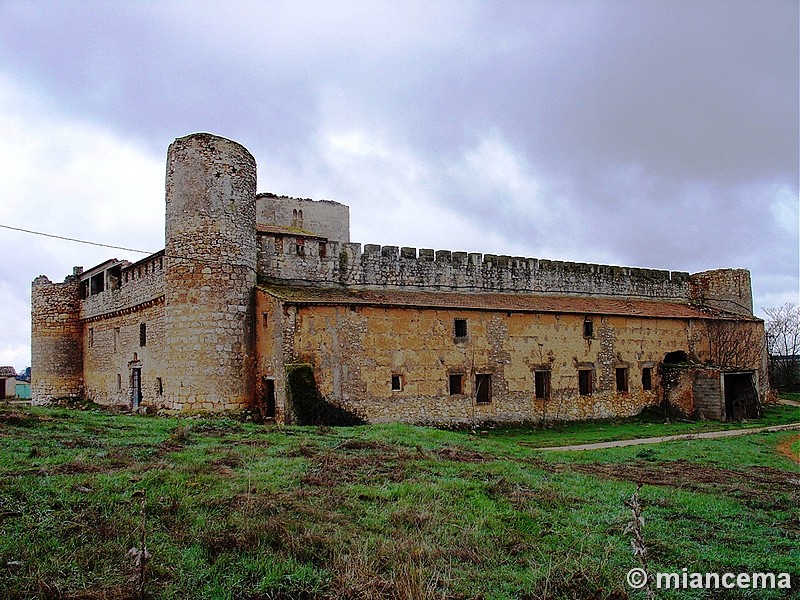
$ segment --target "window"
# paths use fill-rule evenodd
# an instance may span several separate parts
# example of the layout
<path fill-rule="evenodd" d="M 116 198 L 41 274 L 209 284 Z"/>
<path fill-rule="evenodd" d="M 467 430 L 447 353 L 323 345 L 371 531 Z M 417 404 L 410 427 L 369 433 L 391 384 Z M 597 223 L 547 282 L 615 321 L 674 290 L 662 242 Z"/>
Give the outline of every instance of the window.
<path fill-rule="evenodd" d="M 652 389 L 652 368 L 648 367 L 642 368 L 642 386 L 643 390 L 647 391 Z"/>
<path fill-rule="evenodd" d="M 579 387 L 579 395 L 585 396 L 592 395 L 593 382 L 592 371 L 591 369 L 581 369 L 578 371 Z"/>
<path fill-rule="evenodd" d="M 94 330 L 93 328 L 89 328 L 88 333 L 88 344 L 90 348 L 93 348 L 94 344 Z"/>
<path fill-rule="evenodd" d="M 551 372 L 548 370 L 541 370 L 539 371 L 535 371 L 535 397 L 538 399 L 550 399 L 550 390 Z"/>
<path fill-rule="evenodd" d="M 459 338 L 463 339 L 467 337 L 468 332 L 467 325 L 467 320 L 458 318 L 454 320 L 454 334 L 455 338 Z"/>
<path fill-rule="evenodd" d="M 459 395 L 463 394 L 463 374 L 450 374 L 449 377 L 449 395 Z"/>
<path fill-rule="evenodd" d="M 326 258 L 327 256 L 327 250 L 326 243 L 324 242 L 320 242 L 319 245 L 319 257 L 322 258 Z"/>
<path fill-rule="evenodd" d="M 262 318 L 264 327 L 268 327 L 269 325 L 269 313 L 267 312 L 263 312 L 262 314 Z"/>
<path fill-rule="evenodd" d="M 491 374 L 476 374 L 475 382 L 476 398 L 476 404 L 487 404 L 491 403 Z"/>
<path fill-rule="evenodd" d="M 162 378 L 158 377 L 157 379 L 156 377 L 156 395 L 158 396 L 162 396 L 163 394 L 163 383 Z"/>
<path fill-rule="evenodd" d="M 391 377 L 391 391 L 402 391 L 402 376 L 398 374 L 393 374 Z"/>
<path fill-rule="evenodd" d="M 120 341 L 120 331 L 121 331 L 119 327 L 118 327 L 114 329 L 114 351 L 115 353 L 119 351 Z"/>
<path fill-rule="evenodd" d="M 302 238 L 296 238 L 296 254 L 299 256 L 304 256 L 305 254 L 305 240 Z"/>
<path fill-rule="evenodd" d="M 117 391 L 121 391 L 122 387 L 122 379 L 121 374 L 117 374 Z"/>
<path fill-rule="evenodd" d="M 147 340 L 146 323 L 141 323 L 140 326 L 140 333 L 139 331 L 140 339 L 139 341 L 140 347 L 145 347 L 146 345 Z"/>
<path fill-rule="evenodd" d="M 586 318 L 583 324 L 583 338 L 593 338 L 594 333 L 593 328 L 593 320 Z"/>
<path fill-rule="evenodd" d="M 624 393 L 628 392 L 628 368 L 616 368 L 616 388 L 617 392 Z"/>

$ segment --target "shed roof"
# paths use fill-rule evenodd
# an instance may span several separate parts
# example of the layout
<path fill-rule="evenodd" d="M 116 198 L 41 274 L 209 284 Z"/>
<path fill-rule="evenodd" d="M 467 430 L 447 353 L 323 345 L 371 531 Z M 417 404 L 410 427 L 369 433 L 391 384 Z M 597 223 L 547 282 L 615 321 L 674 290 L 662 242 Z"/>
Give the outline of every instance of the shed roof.
<path fill-rule="evenodd" d="M 493 293 L 477 292 L 473 293 L 438 291 L 344 288 L 279 285 L 260 285 L 260 289 L 278 299 L 291 304 L 306 305 L 351 305 L 462 309 L 509 312 L 554 313 L 651 317 L 655 318 L 757 320 L 756 318 L 737 315 L 714 309 L 696 306 L 677 300 L 657 300 L 587 296 L 558 296 L 530 293 Z"/>

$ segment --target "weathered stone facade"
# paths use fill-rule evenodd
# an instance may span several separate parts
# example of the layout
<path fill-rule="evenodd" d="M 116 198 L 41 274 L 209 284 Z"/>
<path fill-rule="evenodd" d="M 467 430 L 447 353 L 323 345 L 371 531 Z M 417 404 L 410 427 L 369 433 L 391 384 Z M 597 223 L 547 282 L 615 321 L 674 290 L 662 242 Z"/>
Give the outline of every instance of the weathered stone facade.
<path fill-rule="evenodd" d="M 256 193 L 255 161 L 242 145 L 206 133 L 175 140 L 167 158 L 165 250 L 133 264 L 111 260 L 84 273 L 79 269 L 61 285 L 40 277 L 33 284 L 33 392 L 37 402 L 64 396 L 85 396 L 101 403 L 157 406 L 183 410 L 221 410 L 251 407 L 283 423 L 294 418 L 287 401 L 287 368 L 298 363 L 311 365 L 321 398 L 368 420 L 438 423 L 600 418 L 635 414 L 645 407 L 667 401 L 683 412 L 711 418 L 729 418 L 740 399 L 764 392 L 763 323 L 753 318 L 749 274 L 746 270 L 720 270 L 696 274 L 448 251 L 349 243 L 349 208 L 338 203 Z M 689 378 L 665 363 L 668 356 L 681 356 L 713 373 L 704 380 L 695 371 Z M 747 331 L 748 348 L 732 354 L 720 343 Z"/>

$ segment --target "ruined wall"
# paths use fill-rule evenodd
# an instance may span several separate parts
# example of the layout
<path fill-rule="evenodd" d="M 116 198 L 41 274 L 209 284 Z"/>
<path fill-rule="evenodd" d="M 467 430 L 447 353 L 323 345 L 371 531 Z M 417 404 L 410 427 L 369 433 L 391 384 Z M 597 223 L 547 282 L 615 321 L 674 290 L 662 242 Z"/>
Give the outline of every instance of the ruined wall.
<path fill-rule="evenodd" d="M 31 391 L 33 403 L 44 403 L 54 399 L 69 397 L 81 397 L 83 390 L 83 333 L 80 311 L 81 298 L 80 269 L 76 268 L 74 273 L 66 278 L 63 283 L 53 283 L 45 276 L 39 276 L 32 283 L 31 311 L 32 317 L 31 353 L 32 379 Z"/>
<path fill-rule="evenodd" d="M 549 294 L 584 294 L 671 299 L 687 299 L 689 274 L 685 273 L 494 255 L 425 249 L 401 248 L 390 246 L 364 245 L 363 253 L 359 243 L 326 243 L 321 257 L 318 242 L 307 241 L 303 255 L 298 255 L 292 236 L 260 234 L 259 239 L 259 275 L 268 278 L 304 283 L 339 284 L 359 286 L 403 286 L 412 288 L 469 291 L 504 291 L 545 292 Z"/>
<path fill-rule="evenodd" d="M 256 274 L 255 160 L 244 147 L 232 141 L 208 134 L 195 134 L 175 140 L 168 150 L 166 188 L 165 307 L 166 363 L 165 395 L 167 403 L 174 408 L 217 410 L 242 408 L 250 404 L 254 393 L 253 327 Z"/>
<path fill-rule="evenodd" d="M 718 269 L 692 274 L 689 279 L 689 299 L 695 303 L 746 316 L 753 316 L 753 310 L 751 283 L 749 270 L 744 269 Z"/>
<path fill-rule="evenodd" d="M 102 292 L 88 296 L 83 301 L 81 307 L 81 318 L 88 319 L 117 312 L 134 310 L 141 305 L 163 297 L 164 291 L 163 251 L 146 258 L 122 270 L 122 280 L 118 289 L 107 288 Z"/>
<path fill-rule="evenodd" d="M 85 397 L 99 404 L 132 406 L 132 368 L 141 369 L 142 405 L 158 408 L 163 404 L 163 385 L 165 374 L 164 302 L 162 297 L 137 306 L 136 310 L 117 311 L 101 316 L 95 316 L 84 322 L 84 383 Z"/>
<path fill-rule="evenodd" d="M 284 329 L 292 344 L 284 346 L 284 361 L 313 363 L 321 392 L 331 401 L 372 421 L 449 422 L 572 420 L 631 415 L 660 400 L 661 393 L 655 367 L 664 357 L 665 348 L 688 351 L 687 322 L 679 319 L 652 319 L 637 317 L 594 317 L 594 338 L 583 337 L 584 315 L 532 314 L 444 309 L 436 310 L 335 306 L 303 306 L 284 310 Z M 475 374 L 492 375 L 492 396 L 489 404 L 475 403 Z M 534 398 L 536 370 L 550 371 L 551 392 L 549 401 Z M 593 394 L 581 397 L 578 391 L 578 366 L 592 368 Z M 450 395 L 449 378 L 450 374 L 463 374 L 463 394 Z M 454 320 L 458 317 L 467 319 L 468 335 L 466 339 L 454 338 Z M 616 368 L 627 369 L 628 392 L 616 392 Z M 652 368 L 652 390 L 643 390 L 642 368 Z M 391 390 L 392 375 L 401 376 L 402 390 Z"/>
<path fill-rule="evenodd" d="M 340 203 L 328 200 L 316 200 L 295 198 L 267 193 L 257 194 L 257 207 L 256 218 L 258 223 L 272 224 L 301 229 L 335 241 L 350 242 L 349 221 L 349 207 Z"/>

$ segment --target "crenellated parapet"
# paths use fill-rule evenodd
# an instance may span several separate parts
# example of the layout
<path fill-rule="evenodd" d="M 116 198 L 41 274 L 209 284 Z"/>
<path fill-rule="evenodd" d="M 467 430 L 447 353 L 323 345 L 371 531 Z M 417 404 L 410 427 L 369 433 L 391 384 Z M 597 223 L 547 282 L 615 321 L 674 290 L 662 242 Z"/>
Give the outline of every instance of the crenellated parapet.
<path fill-rule="evenodd" d="M 258 271 L 261 277 L 311 285 L 318 284 L 387 287 L 484 292 L 526 292 L 556 294 L 583 294 L 668 299 L 688 299 L 689 273 L 548 260 L 501 255 L 366 244 L 337 242 L 318 239 L 303 239 L 289 234 L 263 233 L 259 235 Z"/>
<path fill-rule="evenodd" d="M 66 277 L 63 283 L 53 283 L 45 276 L 39 276 L 32 282 L 31 311 L 31 347 L 32 399 L 35 404 L 41 404 L 55 399 L 81 396 L 83 392 L 83 325 L 80 317 L 81 295 L 81 269 L 77 266 L 73 274 Z"/>

